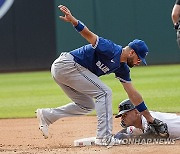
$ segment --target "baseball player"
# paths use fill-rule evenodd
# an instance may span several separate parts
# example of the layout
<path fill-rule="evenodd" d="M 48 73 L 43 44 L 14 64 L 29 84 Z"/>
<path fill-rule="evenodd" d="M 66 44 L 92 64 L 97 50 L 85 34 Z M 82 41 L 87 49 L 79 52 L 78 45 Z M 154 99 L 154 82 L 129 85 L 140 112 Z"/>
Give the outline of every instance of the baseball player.
<path fill-rule="evenodd" d="M 172 10 L 172 14 L 171 14 L 173 25 L 174 23 L 174 28 L 177 32 L 177 42 L 180 49 L 180 23 L 179 19 L 180 15 L 180 0 L 176 0 L 175 4 Z"/>
<path fill-rule="evenodd" d="M 116 134 L 115 137 L 119 139 L 123 137 L 125 137 L 126 134 L 128 138 L 129 135 L 140 135 L 144 133 L 144 134 L 149 135 L 147 132 L 149 131 L 149 126 L 147 121 L 144 116 L 140 113 L 139 113 L 135 107 L 128 98 L 119 104 L 119 112 L 116 116 L 115 118 L 121 118 L 121 126 L 126 128 Z M 176 138 L 180 138 L 180 116 L 170 113 L 166 113 L 150 111 L 151 115 L 156 118 L 161 120 L 166 123 L 168 128 L 169 134 L 169 138 L 176 139 Z M 154 137 L 156 137 L 155 135 Z"/>
<path fill-rule="evenodd" d="M 51 68 L 51 72 L 53 77 L 56 82 L 73 102 L 63 106 L 55 108 L 37 109 L 36 113 L 39 121 L 39 126 L 45 138 L 49 137 L 48 136 L 48 129 L 49 125 L 61 118 L 74 116 L 78 116 L 85 115 L 89 113 L 95 109 L 97 114 L 97 128 L 96 145 L 115 145 L 116 140 L 112 134 L 112 125 L 113 121 L 112 117 L 112 93 L 111 89 L 104 84 L 98 77 L 106 74 L 115 73 L 116 78 L 118 78 L 122 84 L 130 99 L 134 104 L 138 111 L 142 113 L 149 123 L 157 123 L 154 119 L 150 114 L 140 94 L 136 91 L 131 82 L 130 75 L 130 71 L 129 67 L 132 67 L 140 64 L 141 60 L 145 65 L 146 63 L 145 57 L 148 52 L 148 48 L 144 41 L 136 39 L 129 43 L 126 47 L 122 48 L 122 46 L 116 44 L 111 41 L 98 36 L 89 30 L 82 22 L 78 20 L 72 15 L 70 11 L 66 6 L 60 5 L 59 7 L 60 11 L 65 15 L 59 17 L 66 22 L 70 22 L 77 32 L 79 32 L 90 44 L 86 45 L 74 50 L 67 52 L 62 53 L 53 63 Z M 163 133 L 160 128 L 165 127 L 162 125 L 156 127 L 158 133 Z"/>

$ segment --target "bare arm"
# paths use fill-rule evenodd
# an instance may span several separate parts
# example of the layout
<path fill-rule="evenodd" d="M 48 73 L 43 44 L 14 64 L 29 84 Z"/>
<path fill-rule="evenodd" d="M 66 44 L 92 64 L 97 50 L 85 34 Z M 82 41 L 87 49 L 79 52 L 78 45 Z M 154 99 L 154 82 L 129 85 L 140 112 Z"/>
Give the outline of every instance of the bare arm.
<path fill-rule="evenodd" d="M 176 25 L 174 24 L 178 23 L 180 14 L 180 5 L 175 4 L 173 8 L 171 16 L 173 24 Z"/>
<path fill-rule="evenodd" d="M 123 86 L 128 95 L 128 96 L 132 103 L 136 106 L 143 102 L 143 99 L 139 92 L 133 87 L 132 83 L 122 83 Z M 153 122 L 154 119 L 151 115 L 148 110 L 146 110 L 140 113 L 146 118 L 148 122 Z"/>
<path fill-rule="evenodd" d="M 70 22 L 73 26 L 77 26 L 78 24 L 78 20 L 72 15 L 70 11 L 66 6 L 61 5 L 57 7 L 61 10 L 60 11 L 64 14 L 64 16 L 60 16 L 60 19 L 64 20 L 66 22 Z M 85 26 L 85 27 L 80 33 L 86 40 L 94 46 L 96 42 L 97 38 L 97 35 L 92 32 Z"/>

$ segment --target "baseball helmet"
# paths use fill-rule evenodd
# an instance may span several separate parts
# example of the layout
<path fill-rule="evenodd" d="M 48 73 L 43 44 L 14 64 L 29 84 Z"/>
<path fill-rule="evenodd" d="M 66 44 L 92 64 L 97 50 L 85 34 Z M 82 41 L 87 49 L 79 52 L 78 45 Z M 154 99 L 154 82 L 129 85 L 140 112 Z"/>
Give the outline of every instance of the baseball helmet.
<path fill-rule="evenodd" d="M 123 101 L 119 104 L 118 109 L 119 107 L 119 113 L 114 117 L 116 118 L 120 117 L 125 113 L 134 109 L 135 109 L 135 107 L 131 102 L 129 99 L 127 99 Z"/>

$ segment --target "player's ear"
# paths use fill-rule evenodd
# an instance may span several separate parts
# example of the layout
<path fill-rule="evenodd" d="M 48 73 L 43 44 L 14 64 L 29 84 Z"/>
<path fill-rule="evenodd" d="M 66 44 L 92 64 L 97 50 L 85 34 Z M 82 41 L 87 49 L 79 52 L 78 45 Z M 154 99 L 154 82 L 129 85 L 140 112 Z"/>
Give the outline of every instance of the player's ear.
<path fill-rule="evenodd" d="M 129 54 L 129 56 L 132 56 L 134 54 L 134 50 L 132 49 L 130 49 Z"/>
<path fill-rule="evenodd" d="M 136 54 L 136 53 L 132 48 L 132 54 Z"/>

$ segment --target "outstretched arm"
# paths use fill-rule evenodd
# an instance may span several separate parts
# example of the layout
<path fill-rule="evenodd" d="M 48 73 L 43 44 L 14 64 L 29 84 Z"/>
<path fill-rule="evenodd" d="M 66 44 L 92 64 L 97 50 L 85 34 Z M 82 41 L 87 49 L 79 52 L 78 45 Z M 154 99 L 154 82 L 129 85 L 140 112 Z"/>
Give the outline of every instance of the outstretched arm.
<path fill-rule="evenodd" d="M 60 10 L 64 15 L 65 16 L 60 16 L 60 19 L 64 20 L 66 22 L 70 22 L 74 27 L 81 26 L 81 30 L 79 31 L 82 36 L 90 43 L 94 46 L 95 46 L 97 38 L 97 35 L 90 31 L 87 27 L 83 25 L 78 25 L 82 23 L 80 22 L 72 15 L 70 11 L 66 6 L 60 5 L 58 7 Z"/>
<path fill-rule="evenodd" d="M 123 86 L 129 97 L 129 98 L 131 101 L 135 106 L 138 111 L 141 112 L 141 113 L 147 120 L 149 124 L 149 125 L 152 129 L 153 130 L 160 136 L 164 138 L 168 138 L 169 136 L 167 124 L 162 122 L 161 120 L 157 119 L 152 117 L 145 104 L 143 100 L 141 95 L 136 91 L 132 84 L 133 83 L 122 83 Z"/>
<path fill-rule="evenodd" d="M 123 86 L 128 95 L 128 96 L 132 103 L 136 106 L 140 105 L 143 101 L 142 97 L 138 91 L 133 87 L 132 83 L 122 83 Z M 147 109 L 143 111 L 141 111 L 141 114 L 146 118 L 148 122 L 153 122 L 154 119 L 151 115 Z"/>

